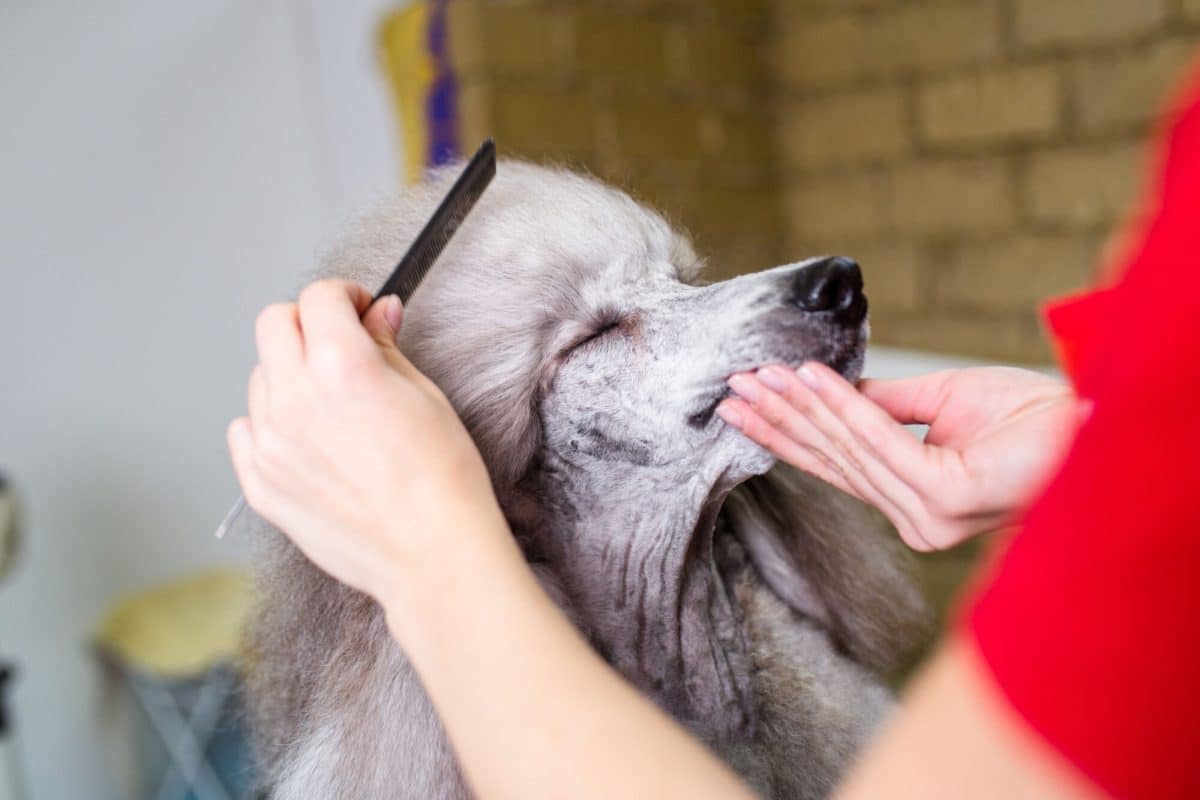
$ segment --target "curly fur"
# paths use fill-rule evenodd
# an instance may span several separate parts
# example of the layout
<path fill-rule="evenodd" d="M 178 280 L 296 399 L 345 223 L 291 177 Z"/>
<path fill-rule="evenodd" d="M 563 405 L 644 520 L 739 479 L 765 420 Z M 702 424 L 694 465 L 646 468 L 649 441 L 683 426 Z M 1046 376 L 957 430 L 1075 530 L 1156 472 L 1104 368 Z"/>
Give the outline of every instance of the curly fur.
<path fill-rule="evenodd" d="M 782 466 L 713 416 L 728 374 L 764 363 L 819 358 L 854 378 L 860 368 L 867 327 L 844 328 L 824 315 L 802 312 L 788 295 L 804 262 L 709 285 L 701 282 L 702 265 L 686 237 L 623 193 L 578 174 L 504 161 L 496 179 L 407 307 L 400 346 L 447 394 L 479 446 L 511 526 L 544 586 L 601 655 L 630 681 L 720 754 L 766 797 L 823 797 L 891 704 L 879 677 L 916 643 L 923 619 L 921 599 L 906 575 L 903 557 L 875 513 L 818 481 Z M 325 577 L 277 533 L 264 527 L 257 610 L 249 637 L 252 661 L 247 690 L 267 789 L 278 800 L 319 797 L 459 798 L 469 795 L 432 706 L 373 602 Z M 453 175 L 442 172 L 364 219 L 326 259 L 322 272 L 378 286 L 445 190 Z"/>

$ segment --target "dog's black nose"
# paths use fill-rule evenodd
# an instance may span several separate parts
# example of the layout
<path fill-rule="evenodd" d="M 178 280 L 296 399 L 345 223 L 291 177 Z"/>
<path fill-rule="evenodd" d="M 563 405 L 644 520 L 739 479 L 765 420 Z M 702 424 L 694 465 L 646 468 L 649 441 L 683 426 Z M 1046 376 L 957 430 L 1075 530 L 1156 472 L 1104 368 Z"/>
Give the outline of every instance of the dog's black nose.
<path fill-rule="evenodd" d="M 793 286 L 793 302 L 803 310 L 810 312 L 831 312 L 846 324 L 855 325 L 861 322 L 866 312 L 866 299 L 863 293 L 863 283 L 858 263 L 850 258 L 835 256 L 804 266 L 797 272 Z"/>

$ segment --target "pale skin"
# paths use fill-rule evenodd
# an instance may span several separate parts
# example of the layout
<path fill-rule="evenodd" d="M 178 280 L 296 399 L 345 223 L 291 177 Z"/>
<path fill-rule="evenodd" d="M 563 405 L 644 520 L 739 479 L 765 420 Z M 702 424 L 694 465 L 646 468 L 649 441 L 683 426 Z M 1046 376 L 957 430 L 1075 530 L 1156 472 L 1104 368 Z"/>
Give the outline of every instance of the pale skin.
<path fill-rule="evenodd" d="M 753 796 L 727 767 L 627 684 L 594 653 L 539 587 L 510 534 L 478 452 L 446 399 L 393 345 L 403 313 L 395 297 L 375 302 L 362 286 L 323 280 L 305 289 L 297 303 L 270 306 L 255 325 L 260 362 L 250 377 L 248 414 L 232 422 L 227 435 L 235 469 L 250 505 L 285 532 L 321 569 L 380 602 L 392 632 L 419 672 L 475 793 L 483 798 L 594 797 L 734 798 Z M 731 379 L 738 396 L 724 402 L 721 415 L 780 457 L 880 506 L 911 545 L 924 549 L 943 547 L 1008 520 L 1021 509 L 1057 462 L 1081 412 L 1069 390 L 1041 376 L 980 374 L 930 376 L 929 383 L 867 383 L 860 392 L 827 369 L 808 365 L 818 377 L 811 386 L 786 367 Z M 840 793 L 843 797 L 1088 796 L 1091 788 L 1016 720 L 988 683 L 969 643 L 952 639 L 942 647 Z M 931 422 L 928 443 L 918 443 L 896 420 Z M 990 387 L 984 396 L 963 400 L 977 386 Z"/>

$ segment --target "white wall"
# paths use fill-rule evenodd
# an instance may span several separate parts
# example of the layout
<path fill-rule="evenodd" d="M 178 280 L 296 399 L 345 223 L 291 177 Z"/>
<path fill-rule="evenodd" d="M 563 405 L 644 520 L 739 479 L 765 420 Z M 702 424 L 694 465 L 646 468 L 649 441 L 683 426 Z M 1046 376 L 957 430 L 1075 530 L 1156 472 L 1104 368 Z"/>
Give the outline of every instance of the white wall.
<path fill-rule="evenodd" d="M 211 531 L 237 493 L 224 449 L 224 427 L 243 405 L 242 387 L 253 358 L 252 319 L 260 305 L 287 295 L 350 210 L 395 185 L 398 174 L 386 95 L 375 74 L 373 24 L 384 0 L 193 0 L 189 2 L 9 0 L 0 4 L 0 412 L 0 466 L 15 482 L 25 501 L 27 548 L 17 571 L 0 589 L 0 658 L 17 660 L 24 671 L 15 688 L 17 728 L 34 798 L 118 797 L 98 742 L 104 733 L 96 668 L 85 648 L 92 628 L 108 604 L 123 593 L 203 566 L 243 559 L 245 543 L 213 540 Z"/>

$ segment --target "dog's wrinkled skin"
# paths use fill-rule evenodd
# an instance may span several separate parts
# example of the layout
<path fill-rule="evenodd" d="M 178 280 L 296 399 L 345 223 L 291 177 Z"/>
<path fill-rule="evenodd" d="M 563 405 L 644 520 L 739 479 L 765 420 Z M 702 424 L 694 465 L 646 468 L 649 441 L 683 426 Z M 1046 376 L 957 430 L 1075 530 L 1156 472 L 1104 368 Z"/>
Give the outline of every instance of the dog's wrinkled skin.
<path fill-rule="evenodd" d="M 658 216 L 617 191 L 572 173 L 507 162 L 406 309 L 400 347 L 446 393 L 476 440 L 513 529 L 543 585 L 606 660 L 737 769 L 764 797 L 823 797 L 890 705 L 876 672 L 893 666 L 914 642 L 923 616 L 921 602 L 876 514 L 819 482 L 783 467 L 712 413 L 730 374 L 766 363 L 821 359 L 854 379 L 865 347 L 865 322 L 846 329 L 822 314 L 802 311 L 789 294 L 802 263 L 708 285 L 699 283 L 700 264 L 688 241 Z M 372 601 L 326 578 L 277 533 L 267 536 L 251 643 L 254 658 L 247 693 L 272 798 L 464 797 L 469 795 L 427 697 Z M 379 286 L 454 176 L 443 173 L 363 222 L 328 259 L 323 272 Z"/>

